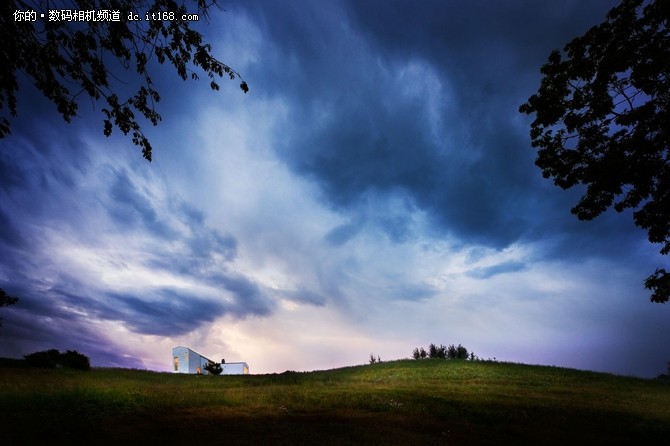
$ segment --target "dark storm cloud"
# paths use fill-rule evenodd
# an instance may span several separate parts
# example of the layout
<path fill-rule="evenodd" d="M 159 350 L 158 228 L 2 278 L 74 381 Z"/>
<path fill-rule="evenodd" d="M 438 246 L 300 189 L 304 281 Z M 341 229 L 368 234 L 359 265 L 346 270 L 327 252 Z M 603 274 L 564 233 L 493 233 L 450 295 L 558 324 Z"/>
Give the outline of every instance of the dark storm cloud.
<path fill-rule="evenodd" d="M 541 181 L 518 106 L 533 93 L 539 79 L 539 68 L 553 48 L 559 47 L 603 19 L 613 2 L 563 2 L 559 5 L 549 2 L 425 2 L 348 1 L 328 4 L 328 15 L 315 10 L 323 6 L 308 2 L 292 2 L 290 6 L 258 1 L 244 7 L 259 17 L 270 42 L 280 50 L 273 55 L 282 71 L 262 76 L 260 89 L 283 95 L 293 108 L 293 119 L 301 124 L 285 132 L 277 151 L 295 171 L 317 181 L 332 206 L 353 213 L 359 212 L 362 199 L 369 192 L 392 195 L 401 190 L 421 210 L 427 211 L 439 231 L 454 234 L 464 242 L 502 248 L 522 238 L 545 235 L 545 208 L 562 208 L 554 217 L 569 226 L 570 215 L 565 197 L 551 190 L 540 204 L 535 191 Z M 330 234 L 329 241 L 339 244 L 356 231 L 355 224 L 343 226 Z M 402 224 L 380 225 L 394 239 L 403 240 Z M 401 76 L 402 71 L 413 64 L 423 69 L 415 75 Z M 433 75 L 442 83 L 430 82 Z"/>
<path fill-rule="evenodd" d="M 103 302 L 104 307 L 98 309 L 97 316 L 104 319 L 116 319 L 122 321 L 132 330 L 139 333 L 166 336 L 174 336 L 186 334 L 226 314 L 240 319 L 252 315 L 266 316 L 271 314 L 273 307 L 264 292 L 254 283 L 244 277 L 220 274 L 215 277 L 202 277 L 201 282 L 219 286 L 218 295 L 205 298 L 196 292 L 190 292 L 174 288 L 153 288 L 140 293 L 107 293 Z"/>
<path fill-rule="evenodd" d="M 18 358 L 30 353 L 54 348 L 61 351 L 76 350 L 88 356 L 91 360 L 93 366 L 118 366 L 144 368 L 144 364 L 140 358 L 129 357 L 121 353 L 122 349 L 97 331 L 96 327 L 88 324 L 89 318 L 85 318 L 79 313 L 69 310 L 64 306 L 80 303 L 85 307 L 96 305 L 95 301 L 55 290 L 38 291 L 40 288 L 39 284 L 27 281 L 19 282 L 14 280 L 9 283 L 0 282 L 0 286 L 20 299 L 17 304 L 7 309 L 8 316 L 1 329 L 3 338 L 3 356 Z"/>
<path fill-rule="evenodd" d="M 360 232 L 363 226 L 363 222 L 361 220 L 357 220 L 340 225 L 334 228 L 327 233 L 325 239 L 330 243 L 335 246 L 340 246 L 344 244 Z"/>
<path fill-rule="evenodd" d="M 22 175 L 20 171 L 18 171 L 16 166 L 11 164 L 10 165 L 10 161 L 3 159 L 7 157 L 6 151 L 0 151 L 0 187 L 6 191 L 21 184 L 22 180 Z"/>
<path fill-rule="evenodd" d="M 21 298 L 3 332 L 25 341 L 7 350 L 28 352 L 32 349 L 61 348 L 79 348 L 89 339 L 96 339 L 89 322 L 97 320 L 117 321 L 135 333 L 168 336 L 182 335 L 227 314 L 237 318 L 271 314 L 273 306 L 262 288 L 239 273 L 230 272 L 228 265 L 236 258 L 237 242 L 235 238 L 209 227 L 202 212 L 167 191 L 146 166 L 102 163 L 88 164 L 86 157 L 77 161 L 80 152 L 93 149 L 76 138 L 67 138 L 56 145 L 48 142 L 49 128 L 43 133 L 23 132 L 21 137 L 2 140 L 3 169 L 18 174 L 1 178 L 3 196 L 0 208 L 0 247 L 4 253 L 0 261 L 0 286 Z M 174 277 L 185 285 L 160 285 L 160 279 L 139 276 L 142 282 L 109 284 L 101 277 L 109 274 L 132 274 L 138 267 L 154 277 Z M 40 323 L 29 335 L 20 325 L 30 318 Z M 118 363 L 141 364 L 118 357 Z M 9 156 L 10 150 L 20 150 L 21 156 Z M 78 255 L 92 256 L 93 260 L 87 262 Z M 116 360 L 108 358 L 106 363 L 114 365 Z"/>
<path fill-rule="evenodd" d="M 498 358 L 516 349 L 537 354 L 527 360 L 566 364 L 576 357 L 585 358 L 584 367 L 633 367 L 611 357 L 619 346 L 645 345 L 643 356 L 667 357 L 667 347 L 654 342 L 667 332 L 663 320 L 636 309 L 646 304 L 641 279 L 656 266 L 642 232 L 633 230 L 631 215 L 610 212 L 591 222 L 580 222 L 568 212 L 580 197 L 579 190 L 562 191 L 540 176 L 528 138 L 529 119 L 517 109 L 539 86 L 539 69 L 551 51 L 600 21 L 613 2 L 534 2 L 376 1 L 246 0 L 230 8 L 204 29 L 218 57 L 241 71 L 252 90 L 244 96 L 234 82 L 222 84 L 222 92 L 211 95 L 206 82 L 183 82 L 165 66 L 153 78 L 163 98 L 157 109 L 165 119 L 158 128 L 145 128 L 156 148 L 154 163 L 144 163 L 137 147 L 116 131 L 111 138 L 103 138 L 99 110 L 89 114 L 82 101 L 81 118 L 66 126 L 52 105 L 22 85 L 19 118 L 13 121 L 12 134 L 0 142 L 0 287 L 21 298 L 18 305 L 2 309 L 0 354 L 17 356 L 46 348 L 77 349 L 91 356 L 95 365 L 143 366 L 131 353 L 143 350 L 161 368 L 168 337 L 176 336 L 203 344 L 218 344 L 223 333 L 249 343 L 232 349 L 262 352 L 252 360 L 275 362 L 265 354 L 268 338 L 297 363 L 304 361 L 306 346 L 326 357 L 332 352 L 323 337 L 336 332 L 349 353 L 365 333 L 391 347 L 417 336 L 468 336 L 486 346 L 499 344 Z M 127 94 L 138 79 L 118 79 Z M 335 365 L 330 357 L 317 367 Z"/>
<path fill-rule="evenodd" d="M 508 273 L 513 272 L 521 271 L 527 268 L 527 265 L 522 262 L 514 261 L 509 261 L 503 263 L 491 266 L 478 268 L 468 271 L 466 275 L 479 279 L 487 279 L 496 275 Z"/>
<path fill-rule="evenodd" d="M 207 323 L 212 321 L 226 312 L 224 303 L 213 300 L 203 299 L 196 295 L 168 289 L 150 290 L 150 292 L 139 297 L 135 294 L 111 294 L 107 296 L 111 305 L 118 305 L 121 309 L 122 316 L 131 330 L 139 333 L 166 336 L 176 336 L 190 332 Z M 103 318 L 107 317 L 107 313 L 100 314 Z"/>
<path fill-rule="evenodd" d="M 142 234 L 151 234 L 157 242 L 161 240 L 165 249 L 158 248 L 157 252 L 147 253 L 146 265 L 155 269 L 188 276 L 193 275 L 210 282 L 209 271 L 220 267 L 225 268 L 225 263 L 235 259 L 237 252 L 237 240 L 233 237 L 208 228 L 203 213 L 175 197 L 160 197 L 142 188 L 134 182 L 130 173 L 124 169 L 110 171 L 109 201 L 104 202 L 109 216 L 113 221 L 115 227 Z"/>
<path fill-rule="evenodd" d="M 115 220 L 118 225 L 124 225 L 128 228 L 136 228 L 141 225 L 143 230 L 150 231 L 162 237 L 173 237 L 176 235 L 158 216 L 149 198 L 139 192 L 136 185 L 133 184 L 125 170 L 122 170 L 114 174 L 114 179 L 109 191 L 109 208 L 110 216 Z"/>
<path fill-rule="evenodd" d="M 226 311 L 238 317 L 245 317 L 249 315 L 257 315 L 266 316 L 272 313 L 273 304 L 267 297 L 257 284 L 244 277 L 231 275 L 217 275 L 208 278 L 208 282 L 217 285 L 221 286 L 232 294 L 233 300 L 231 304 L 227 305 Z"/>
<path fill-rule="evenodd" d="M 9 215 L 7 215 L 0 207 L 0 244 L 5 245 L 3 246 L 14 248 L 27 245 L 19 230 L 15 225 Z"/>

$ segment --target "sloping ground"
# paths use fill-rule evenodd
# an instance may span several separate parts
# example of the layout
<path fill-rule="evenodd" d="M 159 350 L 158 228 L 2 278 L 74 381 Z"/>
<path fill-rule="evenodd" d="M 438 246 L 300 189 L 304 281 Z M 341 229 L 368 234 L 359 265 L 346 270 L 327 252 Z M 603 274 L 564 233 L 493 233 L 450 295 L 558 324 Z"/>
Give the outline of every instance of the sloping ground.
<path fill-rule="evenodd" d="M 45 440 L 51 444 L 191 444 L 352 444 L 652 444 L 665 444 L 670 435 L 670 385 L 664 382 L 558 368 L 499 363 L 434 360 L 398 361 L 318 372 L 241 376 L 190 376 L 117 369 L 95 369 L 88 373 L 64 370 L 0 369 L 0 429 L 3 445 L 27 444 Z"/>

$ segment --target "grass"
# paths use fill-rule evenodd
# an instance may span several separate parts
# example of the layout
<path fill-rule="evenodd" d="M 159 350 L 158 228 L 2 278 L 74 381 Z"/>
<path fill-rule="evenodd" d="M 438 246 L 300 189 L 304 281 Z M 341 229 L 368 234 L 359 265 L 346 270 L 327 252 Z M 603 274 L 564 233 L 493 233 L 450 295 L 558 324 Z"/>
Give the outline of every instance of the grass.
<path fill-rule="evenodd" d="M 266 444 L 553 444 L 664 444 L 670 436 L 670 386 L 665 382 L 559 368 L 488 362 L 432 360 L 413 361 L 405 360 L 316 372 L 242 376 L 195 376 L 122 369 L 95 369 L 87 371 L 0 368 L 0 429 L 3 445 L 33 444 L 43 440 L 53 444 L 185 443 Z"/>

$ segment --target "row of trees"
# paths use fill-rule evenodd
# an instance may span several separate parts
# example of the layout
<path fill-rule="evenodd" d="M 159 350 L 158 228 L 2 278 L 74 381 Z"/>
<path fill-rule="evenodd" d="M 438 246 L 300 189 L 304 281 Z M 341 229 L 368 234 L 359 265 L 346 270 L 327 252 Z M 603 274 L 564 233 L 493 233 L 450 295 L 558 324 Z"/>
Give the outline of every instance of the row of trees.
<path fill-rule="evenodd" d="M 422 347 L 418 347 L 413 350 L 412 355 L 413 359 L 419 360 L 420 359 L 432 358 L 447 359 L 465 359 L 474 360 L 478 359 L 474 352 L 468 352 L 467 348 L 458 343 L 458 347 L 453 344 L 446 346 L 441 344 L 438 346 L 432 342 L 427 351 Z"/>

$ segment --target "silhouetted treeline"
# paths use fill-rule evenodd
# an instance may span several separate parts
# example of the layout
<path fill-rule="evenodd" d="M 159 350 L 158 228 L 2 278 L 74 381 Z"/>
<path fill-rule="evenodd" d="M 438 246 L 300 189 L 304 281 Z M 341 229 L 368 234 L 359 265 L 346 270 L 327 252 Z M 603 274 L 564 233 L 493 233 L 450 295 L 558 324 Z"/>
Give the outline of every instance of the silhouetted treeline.
<path fill-rule="evenodd" d="M 56 368 L 63 367 L 80 370 L 90 370 L 90 361 L 88 357 L 76 351 L 67 350 L 64 354 L 55 349 L 45 350 L 46 351 L 37 352 L 24 356 L 24 359 L 27 364 L 34 367 L 45 368 Z"/>
<path fill-rule="evenodd" d="M 412 353 L 412 357 L 417 360 L 428 358 L 451 359 L 459 359 L 474 360 L 478 359 L 474 352 L 468 352 L 467 348 L 458 343 L 458 347 L 453 344 L 446 346 L 441 344 L 438 346 L 432 342 L 427 351 L 422 347 L 415 348 Z"/>
<path fill-rule="evenodd" d="M 23 359 L 7 358 L 2 357 L 1 359 L 0 357 L 0 367 L 7 368 L 15 368 L 28 367 L 28 364 Z"/>

